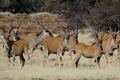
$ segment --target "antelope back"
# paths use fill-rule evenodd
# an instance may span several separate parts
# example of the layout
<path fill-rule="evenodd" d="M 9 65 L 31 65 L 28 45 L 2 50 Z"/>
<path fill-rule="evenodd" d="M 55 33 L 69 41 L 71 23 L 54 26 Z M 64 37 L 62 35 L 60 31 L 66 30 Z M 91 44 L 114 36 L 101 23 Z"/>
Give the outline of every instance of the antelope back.
<path fill-rule="evenodd" d="M 38 37 L 37 45 L 41 44 L 44 38 L 49 37 L 47 36 L 52 36 L 53 37 L 52 33 L 48 30 L 43 30 L 42 32 Z"/>
<path fill-rule="evenodd" d="M 118 46 L 120 39 L 120 34 L 119 32 L 116 36 L 115 45 Z"/>
<path fill-rule="evenodd" d="M 64 37 L 63 44 L 65 49 L 66 49 L 70 48 L 68 47 L 69 37 L 70 37 L 69 34 L 65 34 Z"/>
<path fill-rule="evenodd" d="M 69 34 L 63 33 L 65 34 L 60 34 L 55 37 L 56 38 L 63 38 L 63 41 L 62 41 L 64 49 L 67 50 L 68 50 L 69 46 L 68 48 L 69 36 Z"/>
<path fill-rule="evenodd" d="M 103 35 L 103 33 L 99 35 L 99 39 L 102 34 L 103 38 L 102 44 L 103 50 L 105 53 L 110 52 L 111 52 L 114 47 L 115 49 L 115 44 L 112 34 L 104 33 Z"/>

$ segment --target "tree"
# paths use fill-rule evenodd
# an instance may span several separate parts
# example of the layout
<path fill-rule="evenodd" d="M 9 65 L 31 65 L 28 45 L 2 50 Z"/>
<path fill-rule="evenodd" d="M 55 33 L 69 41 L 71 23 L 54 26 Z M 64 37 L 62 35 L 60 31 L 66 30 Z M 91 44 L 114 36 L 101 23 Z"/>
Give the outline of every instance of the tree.
<path fill-rule="evenodd" d="M 4 10 L 2 11 L 8 10 L 8 9 L 10 5 L 10 0 L 0 0 L 0 9 Z"/>

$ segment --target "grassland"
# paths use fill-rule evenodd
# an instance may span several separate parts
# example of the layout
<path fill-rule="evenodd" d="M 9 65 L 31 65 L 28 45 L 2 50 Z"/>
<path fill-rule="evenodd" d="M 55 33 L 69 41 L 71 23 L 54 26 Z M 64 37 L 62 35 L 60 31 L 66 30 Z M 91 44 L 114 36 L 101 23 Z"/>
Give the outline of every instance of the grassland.
<path fill-rule="evenodd" d="M 117 51 L 114 52 L 113 61 L 111 65 L 107 65 L 106 67 L 105 60 L 102 58 L 101 57 L 100 66 L 101 64 L 100 69 L 96 69 L 94 61 L 92 58 L 91 67 L 89 67 L 89 61 L 91 60 L 83 57 L 80 59 L 78 68 L 73 68 L 72 66 L 68 66 L 69 59 L 69 55 L 68 52 L 65 52 L 65 61 L 66 65 L 65 69 L 64 67 L 59 68 L 57 64 L 56 66 L 56 56 L 55 54 L 51 54 L 49 57 L 49 61 L 50 67 L 49 67 L 46 65 L 45 69 L 43 66 L 43 55 L 44 53 L 38 49 L 34 51 L 32 60 L 33 62 L 33 66 L 31 69 L 30 62 L 27 58 L 27 55 L 24 55 L 26 60 L 25 66 L 21 69 L 21 66 L 19 61 L 19 57 L 16 57 L 15 68 L 12 65 L 12 63 L 11 64 L 9 69 L 7 63 L 8 62 L 6 56 L 4 56 L 4 47 L 3 49 L 2 44 L 1 42 L 0 49 L 0 80 L 45 80 L 43 79 L 52 80 L 78 80 L 76 79 L 81 80 L 120 80 L 120 66 L 118 65 L 116 65 L 115 56 L 117 53 Z M 87 33 L 85 34 L 79 34 L 79 42 L 81 42 L 87 44 L 91 44 L 91 43 L 94 39 L 95 38 L 90 38 L 91 33 Z M 0 39 L 2 39 L 2 36 L 0 36 Z M 11 58 L 11 63 L 12 61 L 12 59 Z"/>

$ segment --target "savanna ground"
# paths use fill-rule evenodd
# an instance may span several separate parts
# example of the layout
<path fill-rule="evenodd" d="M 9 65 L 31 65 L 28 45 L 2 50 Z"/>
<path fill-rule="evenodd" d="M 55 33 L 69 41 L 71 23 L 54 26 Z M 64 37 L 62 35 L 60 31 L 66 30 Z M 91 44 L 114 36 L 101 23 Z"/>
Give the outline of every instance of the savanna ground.
<path fill-rule="evenodd" d="M 56 66 L 57 61 L 56 58 L 56 54 L 52 54 L 49 56 L 49 60 L 50 68 L 46 63 L 46 67 L 44 69 L 43 64 L 44 52 L 39 49 L 36 49 L 33 54 L 32 61 L 33 65 L 31 69 L 30 62 L 27 58 L 27 57 L 26 53 L 24 56 L 26 61 L 25 65 L 21 70 L 21 65 L 19 59 L 19 57 L 16 57 L 15 65 L 15 69 L 12 65 L 12 57 L 11 60 L 11 64 L 9 69 L 8 65 L 8 61 L 7 58 L 4 53 L 3 43 L 2 39 L 4 38 L 1 36 L 0 37 L 0 80 L 42 80 L 40 79 L 56 80 L 66 79 L 67 80 L 71 79 L 88 80 L 119 80 L 120 78 L 120 65 L 116 65 L 115 56 L 117 54 L 117 50 L 114 52 L 113 61 L 111 65 L 107 65 L 106 67 L 105 61 L 102 57 L 100 63 L 100 69 L 96 69 L 95 62 L 94 64 L 94 59 L 92 59 L 91 66 L 90 68 L 89 65 L 89 61 L 91 60 L 83 57 L 80 59 L 78 68 L 73 68 L 73 67 L 68 65 L 69 61 L 69 56 L 68 52 L 65 52 L 65 62 L 66 66 L 64 69 L 63 65 L 60 69 L 57 64 Z M 3 20 L 3 24 L 1 22 L 1 26 L 2 25 L 4 25 L 5 29 L 7 29 L 8 31 L 10 23 L 4 23 L 4 21 L 6 21 L 8 22 L 12 20 L 15 22 L 15 21 L 19 21 L 22 17 L 22 20 L 26 20 L 25 23 L 22 23 L 20 32 L 39 32 L 40 30 L 38 26 L 39 26 L 38 24 L 30 22 L 31 20 L 35 21 L 36 19 L 43 22 L 45 21 L 49 24 L 47 25 L 42 24 L 53 32 L 51 33 L 63 30 L 58 27 L 55 25 L 59 25 L 62 23 L 60 18 L 59 20 L 58 17 L 52 15 L 52 14 L 48 16 L 45 16 L 49 14 L 42 13 L 43 14 L 37 14 L 22 16 L 20 14 L 14 15 L 2 13 L 5 15 L 0 16 L 0 21 L 2 22 Z M 79 42 L 80 42 L 91 45 L 95 37 L 91 38 L 92 33 L 94 32 L 93 30 L 85 29 L 85 34 L 79 33 Z M 18 26 L 17 22 L 13 24 L 16 26 Z M 61 29 L 59 30 L 57 29 Z M 54 35 L 56 35 L 55 33 Z M 46 15 L 43 15 L 44 14 Z M 40 16 L 41 15 L 43 16 Z M 13 18 L 14 17 L 16 18 Z M 35 27 L 32 27 L 33 26 Z"/>
<path fill-rule="evenodd" d="M 21 70 L 21 66 L 19 61 L 19 57 L 16 57 L 15 68 L 12 65 L 12 63 L 11 64 L 9 69 L 7 63 L 8 62 L 6 56 L 4 56 L 4 49 L 2 44 L 1 42 L 0 49 L 0 80 L 41 80 L 45 79 L 52 80 L 63 80 L 61 79 L 70 80 L 74 79 L 85 80 L 119 80 L 120 78 L 120 66 L 118 65 L 116 65 L 115 59 L 115 55 L 114 55 L 112 64 L 107 66 L 106 67 L 105 62 L 103 58 L 101 58 L 100 65 L 100 69 L 96 69 L 94 61 L 92 58 L 91 67 L 89 67 L 89 59 L 83 57 L 80 59 L 78 68 L 73 68 L 72 66 L 68 66 L 69 58 L 68 52 L 65 52 L 65 60 L 66 66 L 64 69 L 63 65 L 60 69 L 56 63 L 57 63 L 56 56 L 55 54 L 51 54 L 49 57 L 49 61 L 50 67 L 49 67 L 46 65 L 45 69 L 43 66 L 43 60 L 44 54 L 43 56 L 43 51 L 42 51 L 38 49 L 34 51 L 32 60 L 33 62 L 33 66 L 31 69 L 30 62 L 27 58 L 27 55 L 24 55 L 26 61 L 25 65 Z M 79 42 L 81 42 L 87 44 L 91 44 L 91 43 L 94 39 L 95 38 L 90 38 L 91 33 L 87 33 L 85 34 L 79 34 Z M 2 36 L 0 36 L 0 39 L 2 39 Z M 117 54 L 117 51 L 115 51 L 115 54 Z M 12 61 L 12 59 L 11 58 L 11 63 Z"/>

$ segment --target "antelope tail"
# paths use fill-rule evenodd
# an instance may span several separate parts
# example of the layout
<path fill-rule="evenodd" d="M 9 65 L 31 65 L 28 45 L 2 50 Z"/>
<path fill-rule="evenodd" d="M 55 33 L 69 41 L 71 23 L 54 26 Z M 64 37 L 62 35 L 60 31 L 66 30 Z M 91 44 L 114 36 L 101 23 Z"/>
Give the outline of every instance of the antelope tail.
<path fill-rule="evenodd" d="M 76 51 L 74 49 L 73 53 L 76 54 Z"/>
<path fill-rule="evenodd" d="M 42 46 L 41 48 L 40 46 L 41 51 L 44 51 Z"/>
<path fill-rule="evenodd" d="M 25 60 L 23 56 L 24 55 L 20 56 L 20 61 L 22 65 L 22 67 L 23 67 L 25 63 Z"/>

